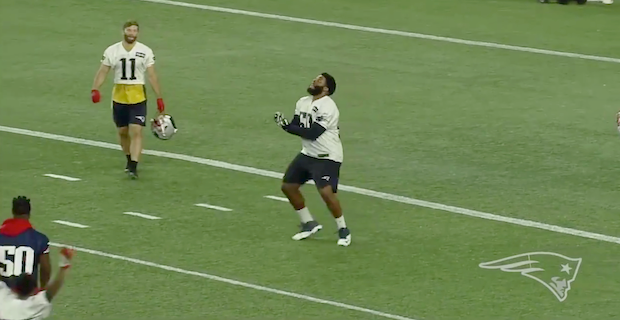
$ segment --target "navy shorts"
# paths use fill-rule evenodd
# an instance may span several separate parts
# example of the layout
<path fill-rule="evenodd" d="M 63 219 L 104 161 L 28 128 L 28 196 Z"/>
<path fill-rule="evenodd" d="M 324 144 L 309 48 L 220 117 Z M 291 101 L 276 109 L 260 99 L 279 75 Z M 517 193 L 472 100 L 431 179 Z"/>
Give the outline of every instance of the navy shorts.
<path fill-rule="evenodd" d="M 115 123 L 117 128 L 126 127 L 130 124 L 140 125 L 144 127 L 146 125 L 147 105 L 146 99 L 145 101 L 135 104 L 124 104 L 116 102 L 113 102 L 113 119 Z"/>
<path fill-rule="evenodd" d="M 298 184 L 302 185 L 311 179 L 316 183 L 317 188 L 321 189 L 329 185 L 332 187 L 334 193 L 336 193 L 338 185 L 341 163 L 327 159 L 318 159 L 299 153 L 289 165 L 285 173 L 283 180 L 284 183 Z"/>

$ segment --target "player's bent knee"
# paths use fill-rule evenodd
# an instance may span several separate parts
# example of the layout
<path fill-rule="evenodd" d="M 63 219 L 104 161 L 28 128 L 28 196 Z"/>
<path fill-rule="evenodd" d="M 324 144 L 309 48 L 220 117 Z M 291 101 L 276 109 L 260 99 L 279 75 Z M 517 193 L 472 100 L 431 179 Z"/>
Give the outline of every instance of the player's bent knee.
<path fill-rule="evenodd" d="M 335 196 L 335 193 L 331 185 L 325 185 L 327 186 L 322 186 L 318 187 L 318 190 L 322 198 L 326 200 L 331 199 Z"/>
<path fill-rule="evenodd" d="M 298 191 L 300 186 L 296 184 L 284 183 L 281 186 L 281 191 L 285 194 L 290 194 L 295 192 Z"/>

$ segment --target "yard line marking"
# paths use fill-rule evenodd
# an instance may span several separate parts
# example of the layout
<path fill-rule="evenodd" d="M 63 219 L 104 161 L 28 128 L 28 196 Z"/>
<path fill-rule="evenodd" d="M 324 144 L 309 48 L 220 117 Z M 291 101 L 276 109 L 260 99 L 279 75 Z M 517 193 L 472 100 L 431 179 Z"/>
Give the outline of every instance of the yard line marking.
<path fill-rule="evenodd" d="M 275 196 L 269 195 L 265 196 L 264 197 L 264 198 L 280 201 L 284 202 L 288 202 L 289 200 L 287 198 Z"/>
<path fill-rule="evenodd" d="M 410 32 L 395 30 L 370 27 L 333 22 L 279 15 L 229 8 L 166 0 L 141 0 L 139 1 L 161 4 L 191 8 L 233 14 L 249 16 L 293 22 L 330 27 L 359 31 L 413 38 L 446 42 L 466 45 L 483 47 L 547 55 L 598 61 L 616 63 L 620 63 L 620 58 L 615 58 L 567 52 L 504 44 L 480 41 L 469 40 L 440 36 Z"/>
<path fill-rule="evenodd" d="M 346 191 L 375 198 L 444 211 L 490 220 L 550 231 L 565 234 L 602 241 L 611 243 L 620 244 L 620 238 L 612 236 L 575 229 L 552 225 L 534 221 L 509 217 L 432 202 L 351 186 L 344 185 L 340 185 L 339 190 Z M 143 154 L 186 161 L 215 167 L 273 178 L 282 179 L 283 174 L 281 173 L 228 163 L 226 162 L 167 152 L 150 150 L 144 150 Z M 115 144 L 84 139 L 16 128 L 8 127 L 0 125 L 0 131 L 53 140 L 116 150 L 121 150 L 120 146 Z M 309 184 L 314 183 L 310 180 Z"/>
<path fill-rule="evenodd" d="M 79 181 L 82 179 L 70 177 L 61 175 L 53 174 L 45 174 L 43 175 L 48 177 L 65 180 L 74 182 L 75 181 Z"/>
<path fill-rule="evenodd" d="M 352 310 L 375 315 L 390 319 L 403 320 L 415 320 L 415 319 L 374 310 L 329 300 L 314 297 L 287 291 L 275 289 L 222 277 L 200 272 L 186 270 L 179 268 L 136 259 L 85 248 L 75 247 L 58 243 L 50 242 L 50 245 L 57 247 L 69 247 L 79 252 L 83 252 L 95 255 L 152 267 L 174 272 L 204 278 L 229 284 L 267 292 L 295 298 L 333 306 L 345 309 Z"/>
<path fill-rule="evenodd" d="M 195 206 L 207 208 L 216 210 L 229 212 L 234 210 L 228 208 L 217 206 L 212 205 L 208 204 L 200 203 L 199 204 L 195 204 Z"/>
<path fill-rule="evenodd" d="M 162 218 L 150 215 L 134 212 L 123 212 L 123 214 L 128 215 L 130 215 L 147 219 L 152 220 L 157 220 L 162 219 Z"/>
<path fill-rule="evenodd" d="M 84 225 L 76 223 L 60 220 L 54 220 L 53 222 L 60 224 L 69 226 L 79 228 L 88 228 L 89 226 Z"/>

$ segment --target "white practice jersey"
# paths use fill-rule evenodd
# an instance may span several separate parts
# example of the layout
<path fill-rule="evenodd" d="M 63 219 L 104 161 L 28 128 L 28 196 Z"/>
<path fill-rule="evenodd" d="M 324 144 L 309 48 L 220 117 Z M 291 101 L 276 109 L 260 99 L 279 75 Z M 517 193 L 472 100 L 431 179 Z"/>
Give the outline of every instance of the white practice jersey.
<path fill-rule="evenodd" d="M 299 99 L 296 104 L 295 114 L 300 117 L 301 126 L 308 129 L 313 122 L 319 124 L 327 130 L 315 140 L 302 139 L 302 153 L 308 156 L 321 159 L 328 159 L 342 163 L 343 161 L 343 149 L 339 132 L 339 111 L 337 105 L 328 95 L 314 101 L 312 96 L 306 96 Z"/>
<path fill-rule="evenodd" d="M 0 320 L 37 320 L 44 319 L 50 316 L 52 308 L 52 304 L 47 299 L 46 292 L 42 291 L 23 300 L 18 298 L 17 296 L 4 282 L 0 281 Z"/>
<path fill-rule="evenodd" d="M 104 52 L 102 60 L 102 64 L 109 66 L 114 70 L 114 84 L 145 84 L 145 73 L 148 67 L 155 63 L 155 57 L 153 51 L 147 46 L 137 41 L 133 47 L 129 52 L 124 48 L 122 42 L 118 42 L 108 47 Z"/>

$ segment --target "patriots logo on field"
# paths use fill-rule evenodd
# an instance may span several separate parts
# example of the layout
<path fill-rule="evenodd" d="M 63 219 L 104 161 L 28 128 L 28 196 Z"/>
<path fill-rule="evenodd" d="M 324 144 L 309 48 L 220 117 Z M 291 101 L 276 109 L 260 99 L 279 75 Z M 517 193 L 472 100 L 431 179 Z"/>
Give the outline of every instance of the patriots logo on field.
<path fill-rule="evenodd" d="M 551 291 L 560 302 L 566 300 L 568 292 L 571 288 L 571 284 L 576 278 L 583 258 L 571 258 L 557 253 L 549 252 L 530 252 L 508 257 L 493 261 L 480 263 L 478 267 L 486 269 L 499 269 L 505 272 L 518 272 L 525 276 L 538 282 Z"/>

